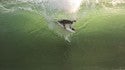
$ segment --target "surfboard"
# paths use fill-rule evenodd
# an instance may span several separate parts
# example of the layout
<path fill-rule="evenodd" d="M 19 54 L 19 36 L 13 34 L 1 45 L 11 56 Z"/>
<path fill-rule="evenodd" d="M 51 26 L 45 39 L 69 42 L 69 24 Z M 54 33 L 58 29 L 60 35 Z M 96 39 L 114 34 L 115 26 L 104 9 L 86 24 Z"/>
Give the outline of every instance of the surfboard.
<path fill-rule="evenodd" d="M 66 24 L 65 27 L 67 28 L 64 28 L 64 26 L 58 22 L 57 22 L 59 26 L 60 26 L 66 30 L 70 32 L 75 33 L 75 31 L 71 29 L 69 24 Z"/>

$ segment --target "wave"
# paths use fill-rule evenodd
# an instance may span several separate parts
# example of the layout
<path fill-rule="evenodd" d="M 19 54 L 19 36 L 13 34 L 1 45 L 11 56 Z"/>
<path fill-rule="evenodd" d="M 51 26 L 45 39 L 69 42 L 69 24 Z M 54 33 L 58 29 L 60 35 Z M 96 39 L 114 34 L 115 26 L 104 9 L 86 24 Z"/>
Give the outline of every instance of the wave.
<path fill-rule="evenodd" d="M 42 16 L 44 16 L 44 17 L 48 23 L 49 28 L 53 30 L 61 36 L 62 36 L 66 39 L 68 40 L 68 38 L 73 34 L 70 32 L 68 32 L 63 29 L 56 24 L 55 22 L 58 20 L 63 19 L 67 19 L 74 20 L 79 19 L 80 16 L 84 17 L 87 13 L 93 9 L 100 8 L 105 8 L 109 10 L 108 8 L 118 8 L 120 5 L 120 9 L 121 7 L 125 7 L 125 1 L 123 0 L 104 0 L 106 1 L 102 0 L 10 0 L 12 1 L 8 0 L 1 0 L 0 7 L 0 13 L 7 13 L 19 11 L 21 10 L 22 11 L 27 11 L 34 12 Z"/>

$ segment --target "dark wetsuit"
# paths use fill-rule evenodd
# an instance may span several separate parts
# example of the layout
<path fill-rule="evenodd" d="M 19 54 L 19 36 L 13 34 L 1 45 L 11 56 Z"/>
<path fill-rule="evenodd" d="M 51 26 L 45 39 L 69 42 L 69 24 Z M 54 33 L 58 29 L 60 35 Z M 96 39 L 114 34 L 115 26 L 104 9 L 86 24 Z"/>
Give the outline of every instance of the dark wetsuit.
<path fill-rule="evenodd" d="M 77 21 L 76 20 L 72 20 L 74 21 L 70 20 L 62 19 L 64 20 L 59 20 L 58 22 L 63 25 L 64 28 L 66 28 L 65 25 L 68 24 L 74 24 L 72 23 Z M 70 26 L 71 29 L 74 30 L 75 30 L 75 29 Z"/>

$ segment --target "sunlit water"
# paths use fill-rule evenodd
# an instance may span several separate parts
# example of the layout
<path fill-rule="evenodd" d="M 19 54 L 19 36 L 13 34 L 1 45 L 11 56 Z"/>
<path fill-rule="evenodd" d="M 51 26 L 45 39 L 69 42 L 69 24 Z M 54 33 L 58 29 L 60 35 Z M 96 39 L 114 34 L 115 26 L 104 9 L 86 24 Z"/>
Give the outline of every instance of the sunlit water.
<path fill-rule="evenodd" d="M 123 0 L 68 0 L 15 0 L 1 0 L 0 3 L 0 70 L 124 70 L 125 68 L 125 33 L 125 1 Z M 65 30 L 59 26 L 55 23 L 54 22 L 60 19 L 75 19 L 78 21 L 74 24 L 74 28 L 76 28 L 76 33 L 72 33 Z M 68 36 L 68 39 L 72 42 L 67 42 L 64 38 Z M 66 3 L 65 6 L 63 4 Z M 62 4 L 59 3 L 60 1 Z M 71 5 L 74 4 L 76 5 Z"/>

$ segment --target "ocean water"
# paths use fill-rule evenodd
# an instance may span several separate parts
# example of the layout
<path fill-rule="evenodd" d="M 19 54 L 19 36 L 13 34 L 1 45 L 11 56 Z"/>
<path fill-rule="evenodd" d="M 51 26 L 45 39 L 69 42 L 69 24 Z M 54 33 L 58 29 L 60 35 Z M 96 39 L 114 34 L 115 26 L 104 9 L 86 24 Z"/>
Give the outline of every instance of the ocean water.
<path fill-rule="evenodd" d="M 71 13 L 71 11 L 68 11 L 68 14 L 66 9 L 61 11 L 57 8 L 61 8 L 61 6 L 56 8 L 51 7 L 50 3 L 45 2 L 49 0 L 35 0 L 37 1 L 29 0 L 17 0 L 19 1 L 13 0 L 0 0 L 0 70 L 125 70 L 125 7 L 124 0 L 114 0 L 113 2 L 110 0 L 98 0 L 90 0 L 92 1 L 87 0 L 83 0 L 78 12 L 76 13 Z M 57 25 L 51 22 L 62 18 L 71 19 L 77 19 L 77 22 L 73 25 L 76 30 L 76 33 L 72 33 L 64 30 L 59 27 L 55 26 Z M 64 37 L 68 35 L 69 35 L 70 42 L 66 41 Z"/>

